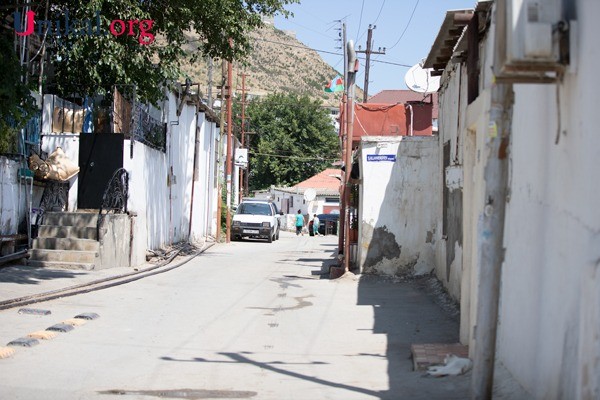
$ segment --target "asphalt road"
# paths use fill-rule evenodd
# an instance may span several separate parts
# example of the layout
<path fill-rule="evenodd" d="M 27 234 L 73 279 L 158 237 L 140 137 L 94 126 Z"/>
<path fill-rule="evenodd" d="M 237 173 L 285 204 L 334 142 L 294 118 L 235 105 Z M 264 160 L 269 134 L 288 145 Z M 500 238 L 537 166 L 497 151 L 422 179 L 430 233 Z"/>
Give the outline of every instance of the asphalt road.
<path fill-rule="evenodd" d="M 0 399 L 154 399 L 158 398 L 215 399 L 462 399 L 467 397 L 468 376 L 436 379 L 411 370 L 410 343 L 455 342 L 458 329 L 457 318 L 446 314 L 426 292 L 412 285 L 373 280 L 362 281 L 350 275 L 337 280 L 320 279 L 323 268 L 332 263 L 337 244 L 337 236 L 316 237 L 300 236 L 283 232 L 280 240 L 273 243 L 247 241 L 216 245 L 180 268 L 117 287 L 27 306 L 52 311 L 49 315 L 19 314 L 16 309 L 0 311 L 0 340 L 4 343 L 50 326 L 83 313 L 97 313 L 100 317 L 32 347 L 18 347 L 14 356 L 0 360 Z"/>

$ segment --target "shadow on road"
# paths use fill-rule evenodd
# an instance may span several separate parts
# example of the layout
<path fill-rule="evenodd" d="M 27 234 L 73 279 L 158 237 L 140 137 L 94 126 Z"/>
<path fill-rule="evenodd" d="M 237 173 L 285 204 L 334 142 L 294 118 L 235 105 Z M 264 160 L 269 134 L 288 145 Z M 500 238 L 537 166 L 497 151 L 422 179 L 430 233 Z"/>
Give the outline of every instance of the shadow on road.
<path fill-rule="evenodd" d="M 248 357 L 251 353 L 226 353 L 217 353 L 230 359 L 228 360 L 210 360 L 203 358 L 181 359 L 176 359 L 169 357 L 160 357 L 166 361 L 191 362 L 220 363 L 235 364 L 243 364 L 252 365 L 264 370 L 267 370 L 279 374 L 323 385 L 352 391 L 376 397 L 380 397 L 379 392 L 356 386 L 325 380 L 320 378 L 286 370 L 275 365 L 319 365 L 328 364 L 323 362 L 297 363 L 288 363 L 276 361 L 270 362 L 258 362 Z"/>
<path fill-rule="evenodd" d="M 87 272 L 77 272 L 73 271 L 31 267 L 20 265 L 13 265 L 0 268 L 0 282 L 33 285 L 38 285 L 44 281 L 56 279 L 67 279 L 76 277 L 82 275 L 87 275 Z"/>
<path fill-rule="evenodd" d="M 386 334 L 387 346 L 385 357 L 388 362 L 389 391 L 382 394 L 382 398 L 397 399 L 468 399 L 469 375 L 453 377 L 433 378 L 425 375 L 423 371 L 414 371 L 411 356 L 411 344 L 426 343 L 456 343 L 459 339 L 459 316 L 455 313 L 451 313 L 440 306 L 440 300 L 436 298 L 427 287 L 433 278 L 428 277 L 412 281 L 398 282 L 393 279 L 367 275 L 361 277 L 358 287 L 358 305 L 369 305 L 373 307 L 374 315 L 373 334 Z M 375 357 L 383 357 L 376 353 Z"/>

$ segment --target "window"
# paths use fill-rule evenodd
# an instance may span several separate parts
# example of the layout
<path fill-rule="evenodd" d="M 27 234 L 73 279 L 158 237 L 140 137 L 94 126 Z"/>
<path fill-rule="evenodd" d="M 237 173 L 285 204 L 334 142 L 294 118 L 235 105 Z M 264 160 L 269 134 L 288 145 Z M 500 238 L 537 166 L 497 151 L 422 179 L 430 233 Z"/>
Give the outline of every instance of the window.
<path fill-rule="evenodd" d="M 237 214 L 241 214 L 264 215 L 273 215 L 272 207 L 268 204 L 262 203 L 243 203 L 238 207 Z"/>

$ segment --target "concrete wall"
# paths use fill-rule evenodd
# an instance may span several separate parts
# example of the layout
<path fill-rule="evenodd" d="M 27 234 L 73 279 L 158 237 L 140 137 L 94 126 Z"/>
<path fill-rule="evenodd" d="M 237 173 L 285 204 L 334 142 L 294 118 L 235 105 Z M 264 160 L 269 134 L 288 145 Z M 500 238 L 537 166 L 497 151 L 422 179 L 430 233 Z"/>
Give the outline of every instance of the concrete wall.
<path fill-rule="evenodd" d="M 180 100 L 170 93 L 168 103 L 168 113 L 169 123 L 167 151 L 170 171 L 169 187 L 170 193 L 170 241 L 174 243 L 187 240 L 189 236 L 194 154 L 196 131 L 196 106 L 185 104 L 179 117 L 176 112 Z"/>
<path fill-rule="evenodd" d="M 600 28 L 594 17 L 600 14 L 600 3 L 582 0 L 565 3 L 577 9 L 578 29 L 574 36 L 578 50 L 571 55 L 576 69 L 569 69 L 560 84 L 514 84 L 515 99 L 512 122 L 509 181 L 504 237 L 505 259 L 502 267 L 496 360 L 509 377 L 536 399 L 600 399 L 600 272 L 600 181 L 596 173 L 600 152 L 600 137 L 597 133 L 596 94 L 600 81 L 594 69 L 600 59 L 594 40 L 600 33 Z M 461 293 L 461 341 L 474 345 L 473 334 L 478 294 L 478 223 L 483 211 L 484 168 L 487 160 L 486 142 L 489 132 L 490 91 L 493 85 L 491 55 L 496 45 L 493 23 L 481 48 L 480 96 L 466 109 L 466 116 L 452 103 L 466 96 L 459 90 L 460 74 L 448 75 L 452 82 L 442 90 L 440 136 L 458 123 L 459 152 L 464 168 L 463 207 L 463 237 Z M 456 119 L 444 120 L 445 111 Z"/>
<path fill-rule="evenodd" d="M 108 268 L 139 265 L 145 262 L 144 258 L 140 258 L 140 256 L 145 256 L 145 251 L 141 254 L 135 254 L 131 252 L 132 246 L 132 232 L 131 228 L 132 218 L 125 214 L 107 214 L 104 218 L 100 235 L 100 261 L 95 265 L 95 269 L 104 269 Z"/>
<path fill-rule="evenodd" d="M 572 56 L 578 70 L 566 72 L 563 83 L 543 85 L 514 85 L 515 101 L 513 114 L 510 183 L 510 197 L 507 208 L 505 235 L 506 257 L 502 273 L 502 286 L 498 343 L 498 356 L 507 368 L 535 398 L 554 399 L 574 398 L 585 399 L 600 398 L 600 213 L 600 180 L 597 173 L 600 156 L 600 138 L 597 127 L 597 89 L 600 83 L 595 67 L 600 60 L 596 45 L 600 30 L 596 16 L 600 15 L 600 2 L 580 1 L 576 2 L 579 30 L 577 37 L 579 50 Z"/>
<path fill-rule="evenodd" d="M 125 169 L 129 172 L 129 188 L 128 211 L 137 215 L 134 221 L 134 242 L 132 251 L 135 255 L 134 259 L 145 258 L 146 249 L 157 249 L 169 243 L 169 211 L 168 173 L 167 154 L 144 145 L 138 142 L 134 142 L 133 159 L 129 156 L 130 140 L 124 140 L 124 148 L 128 150 L 124 156 L 123 164 Z"/>
<path fill-rule="evenodd" d="M 437 277 L 455 300 L 461 301 L 461 284 L 463 276 L 463 210 L 463 183 L 449 188 L 445 182 L 445 168 L 453 168 L 464 173 L 464 160 L 462 143 L 465 141 L 466 131 L 465 127 L 467 103 L 466 98 L 467 85 L 466 70 L 461 64 L 450 64 L 439 92 L 440 100 L 439 123 L 439 162 L 441 167 L 442 179 L 440 183 L 442 187 L 442 200 L 439 204 L 442 217 L 441 228 L 444 239 L 436 244 L 436 268 L 435 272 Z"/>
<path fill-rule="evenodd" d="M 290 206 L 289 213 L 295 215 L 299 208 L 304 215 L 308 215 L 328 213 L 327 210 L 335 209 L 339 210 L 339 203 L 329 203 L 325 202 L 325 197 L 336 197 L 334 196 L 326 196 L 318 195 L 313 201 L 305 201 L 303 194 L 289 193 L 290 192 L 274 189 L 271 194 L 274 196 L 273 201 L 277 206 L 279 210 L 284 212 L 289 211 L 283 209 L 284 202 L 293 199 L 293 205 Z"/>
<path fill-rule="evenodd" d="M 19 183 L 18 170 L 22 167 L 21 163 L 0 155 L 0 235 L 9 235 L 17 233 L 19 224 L 26 214 L 26 195 L 25 186 Z"/>
<path fill-rule="evenodd" d="M 422 270 L 432 270 L 435 265 L 435 243 L 442 238 L 439 228 L 440 214 L 440 196 L 441 168 L 439 164 L 438 145 L 438 137 L 363 137 L 360 146 L 360 162 L 361 180 L 359 214 L 359 240 L 358 261 L 360 269 L 364 272 L 391 275 L 397 275 L 417 269 Z M 375 154 L 386 155 L 396 155 L 396 161 L 367 161 L 367 156 Z"/>
<path fill-rule="evenodd" d="M 180 100 L 173 94 L 169 94 L 165 109 L 166 121 L 168 125 L 167 138 L 167 148 L 165 153 L 136 142 L 134 146 L 133 159 L 129 153 L 129 140 L 125 141 L 124 167 L 130 172 L 130 194 L 128 209 L 138 215 L 132 220 L 134 235 L 133 252 L 138 260 L 146 249 L 156 249 L 169 244 L 190 240 L 197 241 L 216 232 L 217 192 L 215 186 L 216 161 L 219 130 L 214 122 L 207 120 L 205 113 L 196 113 L 196 106 L 192 104 L 184 104 L 180 116 L 176 112 Z M 194 157 L 196 164 L 196 174 L 194 174 Z"/>
<path fill-rule="evenodd" d="M 213 233 L 212 228 L 213 223 L 212 218 L 213 212 L 216 211 L 215 204 L 213 200 L 213 192 L 215 191 L 213 175 L 214 171 L 215 156 L 213 149 L 216 144 L 215 135 L 217 131 L 215 123 L 206 120 L 204 112 L 197 115 L 197 130 L 195 170 L 193 192 L 193 206 L 192 221 L 191 240 L 195 241 L 205 237 Z"/>

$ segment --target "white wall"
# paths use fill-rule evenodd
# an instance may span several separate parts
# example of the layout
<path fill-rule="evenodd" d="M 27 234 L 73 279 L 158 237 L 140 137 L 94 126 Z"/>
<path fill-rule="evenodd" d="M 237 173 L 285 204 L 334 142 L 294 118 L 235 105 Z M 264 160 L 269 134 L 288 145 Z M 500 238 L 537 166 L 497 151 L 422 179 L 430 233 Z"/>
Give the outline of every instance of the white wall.
<path fill-rule="evenodd" d="M 597 127 L 597 89 L 600 83 L 595 67 L 600 61 L 596 39 L 600 33 L 596 18 L 600 13 L 600 3 L 592 1 L 579 1 L 577 13 L 580 30 L 577 36 L 580 48 L 574 57 L 579 69 L 574 73 L 567 73 L 562 84 L 534 85 L 514 85 L 515 99 L 512 129 L 510 200 L 507 207 L 505 235 L 506 259 L 503 267 L 498 352 L 501 361 L 535 398 L 553 399 L 566 398 L 600 398 L 600 245 L 600 180 L 598 176 L 598 161 L 600 157 L 600 138 Z M 559 115 L 561 120 L 559 141 L 556 145 Z M 557 109 L 557 86 L 561 105 Z"/>
<path fill-rule="evenodd" d="M 359 266 L 363 271 L 391 275 L 412 271 L 413 267 L 434 269 L 435 264 L 435 242 L 441 240 L 441 234 L 438 228 L 440 219 L 440 195 L 441 170 L 438 154 L 438 137 L 363 137 L 360 146 L 360 168 L 362 180 L 359 209 Z M 385 154 L 396 155 L 396 162 L 383 161 L 377 162 L 367 161 L 367 154 Z"/>
<path fill-rule="evenodd" d="M 567 72 L 560 84 L 514 85 L 515 100 L 512 119 L 509 183 L 504 235 L 505 259 L 502 268 L 497 349 L 497 360 L 534 399 L 600 399 L 600 196 L 600 180 L 597 175 L 600 152 L 600 137 L 597 133 L 597 89 L 600 83 L 595 67 L 600 60 L 596 42 L 600 29 L 595 17 L 600 14 L 600 3 L 590 0 L 572 1 L 576 5 L 579 30 L 575 35 L 579 49 L 572 57 L 578 69 Z M 467 109 L 466 136 L 461 145 L 464 152 L 464 240 L 461 312 L 461 339 L 467 338 L 471 345 L 477 295 L 477 241 L 480 234 L 477 227 L 484 203 L 482 192 L 484 186 L 483 171 L 486 159 L 485 142 L 488 132 L 489 97 L 491 64 L 489 55 L 496 44 L 491 36 L 484 48 L 480 97 Z"/>
<path fill-rule="evenodd" d="M 439 92 L 440 99 L 439 132 L 439 164 L 443 171 L 443 150 L 445 142 L 449 142 L 450 152 L 450 166 L 454 166 L 464 170 L 463 146 L 460 145 L 465 141 L 466 133 L 465 125 L 467 104 L 467 82 L 466 69 L 460 64 L 450 64 L 444 75 L 444 80 Z M 464 233 L 463 241 L 450 240 L 450 236 L 436 243 L 436 267 L 435 272 L 437 277 L 455 300 L 461 301 L 461 284 L 463 277 L 463 251 Z M 454 249 L 454 260 L 447 260 L 447 252 Z M 443 215 L 443 202 L 439 202 L 440 215 Z M 457 195 L 451 190 L 449 196 Z M 448 226 L 447 231 L 455 227 Z M 462 187 L 454 190 L 463 191 Z M 440 228 L 444 222 L 440 220 Z M 448 215 L 452 212 L 447 209 Z M 462 210 L 470 210 L 463 207 Z"/>
<path fill-rule="evenodd" d="M 190 225 L 191 196 L 196 128 L 196 106 L 185 104 L 179 117 L 176 112 L 180 100 L 170 93 L 168 109 L 168 130 L 167 151 L 171 176 L 169 180 L 170 188 L 170 237 L 172 243 L 188 240 Z"/>
<path fill-rule="evenodd" d="M 197 118 L 195 106 L 188 104 L 184 105 L 180 116 L 176 116 L 177 100 L 173 94 L 169 94 L 166 113 L 168 126 L 167 137 L 167 149 L 165 153 L 136 142 L 134 146 L 133 159 L 129 155 L 129 140 L 125 141 L 124 167 L 130 174 L 130 194 L 128 209 L 137 213 L 137 217 L 134 222 L 136 255 L 143 248 L 157 249 L 166 245 L 190 239 L 197 240 L 205 236 L 214 223 L 212 216 L 216 209 L 210 203 L 214 197 L 214 175 L 214 148 L 216 127 L 214 123 L 205 120 L 201 112 Z M 192 187 L 194 167 L 194 155 L 197 128 L 199 141 L 197 162 L 199 174 L 194 184 L 194 207 L 192 211 Z M 190 238 L 190 212 L 192 217 L 191 234 Z"/>
<path fill-rule="evenodd" d="M 25 186 L 19 183 L 18 171 L 22 166 L 20 162 L 1 156 L 0 157 L 0 235 L 9 235 L 17 233 L 19 224 L 26 214 L 26 197 Z"/>
<path fill-rule="evenodd" d="M 196 241 L 209 235 L 214 234 L 213 225 L 216 224 L 216 203 L 214 196 L 216 190 L 215 185 L 214 173 L 215 169 L 215 146 L 219 143 L 214 139 L 218 131 L 215 123 L 207 120 L 204 113 L 197 114 L 197 124 L 198 136 L 196 146 L 196 158 L 197 174 L 195 178 L 193 192 L 193 206 L 192 223 L 191 240 Z"/>
<path fill-rule="evenodd" d="M 135 212 L 137 216 L 134 221 L 134 254 L 142 248 L 145 256 L 145 249 L 157 249 L 170 242 L 169 227 L 169 196 L 167 183 L 168 173 L 167 154 L 137 142 L 134 143 L 133 158 L 129 156 L 130 140 L 124 140 L 124 146 L 127 150 L 124 155 L 123 165 L 129 174 L 129 188 L 128 211 Z"/>

